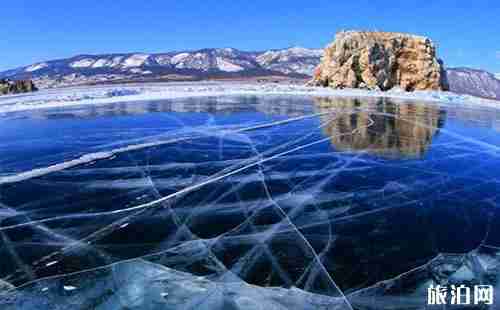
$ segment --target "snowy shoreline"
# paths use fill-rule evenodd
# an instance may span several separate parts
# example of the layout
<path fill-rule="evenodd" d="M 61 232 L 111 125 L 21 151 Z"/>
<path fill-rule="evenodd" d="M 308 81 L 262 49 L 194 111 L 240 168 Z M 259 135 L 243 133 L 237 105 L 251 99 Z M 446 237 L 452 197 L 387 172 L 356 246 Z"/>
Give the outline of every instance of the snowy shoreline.
<path fill-rule="evenodd" d="M 380 97 L 400 99 L 418 100 L 432 102 L 500 108 L 500 101 L 486 99 L 465 95 L 461 95 L 449 92 L 431 91 L 418 91 L 409 93 L 395 90 L 386 92 L 355 89 L 347 89 L 339 90 L 326 88 L 301 86 L 299 85 L 242 83 L 232 82 L 185 82 L 183 83 L 158 83 L 97 86 L 84 86 L 56 89 L 48 89 L 33 93 L 10 95 L 0 97 L 0 113 L 6 113 L 39 109 L 58 108 L 86 105 L 101 105 L 119 102 L 132 102 L 199 97 L 220 96 L 252 96 L 275 95 L 334 97 Z"/>

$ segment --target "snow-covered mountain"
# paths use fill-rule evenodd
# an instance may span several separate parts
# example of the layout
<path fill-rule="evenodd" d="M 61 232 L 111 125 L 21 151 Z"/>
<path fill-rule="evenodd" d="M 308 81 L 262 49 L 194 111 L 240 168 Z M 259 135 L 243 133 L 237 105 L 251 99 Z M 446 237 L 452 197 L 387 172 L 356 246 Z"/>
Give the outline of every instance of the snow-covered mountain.
<path fill-rule="evenodd" d="M 73 85 L 108 83 L 118 82 L 167 81 L 189 81 L 211 79 L 244 78 L 274 76 L 298 78 L 307 78 L 312 75 L 314 68 L 318 65 L 323 54 L 323 50 L 298 47 L 293 47 L 287 49 L 253 52 L 243 51 L 232 48 L 214 48 L 191 51 L 184 51 L 149 54 L 145 53 L 133 53 L 90 55 L 80 55 L 64 59 L 53 60 L 37 63 L 11 70 L 0 72 L 0 79 L 7 78 L 12 80 L 31 79 L 38 88 L 43 88 Z M 446 70 L 451 91 L 461 94 L 468 94 L 488 98 L 500 99 L 500 85 L 499 74 L 495 75 L 485 71 L 467 68 L 450 68 Z"/>
<path fill-rule="evenodd" d="M 286 74 L 295 73 L 303 74 L 309 76 L 311 76 L 314 70 L 323 54 L 323 49 L 309 49 L 297 47 L 283 50 L 271 50 L 263 53 L 257 56 L 256 60 L 262 67 L 267 69 L 281 72 Z"/>
<path fill-rule="evenodd" d="M 467 68 L 450 68 L 446 70 L 447 72 L 447 77 L 450 88 L 450 91 L 462 94 L 467 94 L 487 98 L 500 99 L 500 80 L 496 78 L 494 74 L 482 70 Z"/>
<path fill-rule="evenodd" d="M 39 88 L 79 84 L 87 84 L 118 81 L 188 80 L 196 80 L 208 78 L 225 78 L 267 76 L 275 76 L 306 77 L 311 75 L 322 54 L 322 50 L 296 47 L 286 49 L 257 52 L 250 52 L 229 48 L 220 48 L 151 54 L 141 53 L 110 54 L 94 55 L 79 55 L 71 58 L 47 61 L 38 63 L 8 71 L 0 72 L 0 78 L 19 79 L 33 79 Z"/>

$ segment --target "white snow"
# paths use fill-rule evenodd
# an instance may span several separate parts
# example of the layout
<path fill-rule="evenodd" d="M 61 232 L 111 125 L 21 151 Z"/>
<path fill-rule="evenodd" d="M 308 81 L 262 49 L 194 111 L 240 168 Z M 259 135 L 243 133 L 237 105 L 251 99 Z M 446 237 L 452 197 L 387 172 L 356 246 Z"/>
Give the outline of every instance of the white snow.
<path fill-rule="evenodd" d="M 319 57 L 323 55 L 323 50 L 321 49 L 311 49 L 300 47 L 293 47 L 283 51 L 286 53 L 292 54 L 296 56 L 311 57 Z"/>
<path fill-rule="evenodd" d="M 110 60 L 102 58 L 104 59 L 99 59 L 91 66 L 94 68 L 98 68 L 102 67 L 109 66 L 109 61 Z"/>
<path fill-rule="evenodd" d="M 74 68 L 83 68 L 90 67 L 95 61 L 94 59 L 90 58 L 85 58 L 71 63 L 70 66 Z"/>
<path fill-rule="evenodd" d="M 500 81 L 500 73 L 495 73 L 497 74 L 494 74 L 496 79 L 499 79 Z"/>
<path fill-rule="evenodd" d="M 117 56 L 113 58 L 111 63 L 110 65 L 111 67 L 115 67 L 121 64 L 122 61 L 124 57 L 122 56 Z"/>
<path fill-rule="evenodd" d="M 48 66 L 48 64 L 44 63 L 37 63 L 39 64 L 34 64 L 30 66 L 25 69 L 26 72 L 33 72 L 44 68 Z"/>
<path fill-rule="evenodd" d="M 169 83 L 153 83 L 101 86 L 84 86 L 42 90 L 38 92 L 12 95 L 5 95 L 0 97 L 0 113 L 46 108 L 63 107 L 79 105 L 95 105 L 119 102 L 127 102 L 195 97 L 216 96 L 272 95 L 297 96 L 326 96 L 349 97 L 385 97 L 416 100 L 430 102 L 438 102 L 445 104 L 479 105 L 500 108 L 500 101 L 484 99 L 466 95 L 461 95 L 450 92 L 428 91 L 405 92 L 401 91 L 370 91 L 358 89 L 347 89 L 339 90 L 327 88 L 282 84 L 248 84 L 232 82 L 171 82 Z"/>
<path fill-rule="evenodd" d="M 58 261 L 52 261 L 48 263 L 47 262 L 45 266 L 49 267 L 50 266 L 54 265 L 58 263 Z"/>
<path fill-rule="evenodd" d="M 145 62 L 150 56 L 149 54 L 134 54 L 126 59 L 123 64 L 123 67 L 127 68 L 130 67 L 137 67 L 142 66 Z"/>
<path fill-rule="evenodd" d="M 264 65 L 268 64 L 274 61 L 285 62 L 289 61 L 291 57 L 321 57 L 323 54 L 323 50 L 319 49 L 309 49 L 301 47 L 292 47 L 292 48 L 281 50 L 271 50 L 259 55 L 256 59 L 259 64 Z"/>
<path fill-rule="evenodd" d="M 218 57 L 216 59 L 219 70 L 227 72 L 236 72 L 244 70 L 241 66 L 234 64 L 224 58 Z"/>
<path fill-rule="evenodd" d="M 136 74 L 140 74 L 144 75 L 151 74 L 152 72 L 148 70 L 143 70 L 139 68 L 133 68 L 129 70 L 131 72 Z"/>
<path fill-rule="evenodd" d="M 172 57 L 168 55 L 157 55 L 156 57 L 155 55 L 155 60 L 158 64 L 163 65 L 169 65 L 171 63 L 171 59 Z"/>
<path fill-rule="evenodd" d="M 191 55 L 188 53 L 181 53 L 172 57 L 170 61 L 171 63 L 171 64 L 175 65 L 178 64 L 183 61 L 188 57 Z"/>

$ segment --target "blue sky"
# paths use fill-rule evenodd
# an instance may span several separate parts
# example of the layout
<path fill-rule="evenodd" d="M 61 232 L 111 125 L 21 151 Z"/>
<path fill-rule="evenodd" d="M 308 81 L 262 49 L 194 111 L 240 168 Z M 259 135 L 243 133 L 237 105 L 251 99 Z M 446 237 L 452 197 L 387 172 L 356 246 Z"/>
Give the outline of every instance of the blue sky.
<path fill-rule="evenodd" d="M 168 0 L 158 1 L 102 0 L 71 1 L 63 0 L 30 0 L 3 1 L 0 10 L 0 71 L 40 61 L 88 53 L 133 52 L 155 52 L 213 47 L 233 47 L 245 50 L 260 50 L 298 45 L 308 47 L 323 47 L 334 38 L 335 32 L 344 29 L 356 29 L 407 32 L 430 36 L 438 45 L 438 53 L 448 66 L 467 66 L 485 69 L 494 72 L 500 72 L 500 1 L 419 0 L 393 1 L 333 1 L 255 0 L 251 1 L 235 0 Z"/>

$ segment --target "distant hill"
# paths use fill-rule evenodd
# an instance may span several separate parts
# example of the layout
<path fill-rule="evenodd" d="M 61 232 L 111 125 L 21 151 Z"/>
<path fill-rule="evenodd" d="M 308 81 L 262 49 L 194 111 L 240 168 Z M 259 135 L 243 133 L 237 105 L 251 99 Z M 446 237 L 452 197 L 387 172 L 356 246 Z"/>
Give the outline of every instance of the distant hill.
<path fill-rule="evenodd" d="M 468 94 L 480 97 L 497 99 L 500 100 L 500 80 L 496 78 L 494 74 L 482 70 L 467 68 L 450 68 L 446 70 L 447 72 L 447 77 L 450 88 L 451 91 L 462 94 Z"/>
<path fill-rule="evenodd" d="M 0 78 L 19 79 L 31 79 L 41 88 L 80 84 L 86 84 L 127 81 L 186 80 L 197 80 L 211 78 L 232 78 L 270 76 L 283 76 L 299 78 L 304 78 L 311 75 L 322 54 L 322 50 L 295 47 L 286 49 L 257 52 L 250 52 L 229 48 L 215 48 L 192 51 L 173 52 L 153 54 L 136 53 L 90 55 L 80 55 L 65 59 L 54 60 L 38 63 L 8 71 L 0 72 Z"/>

